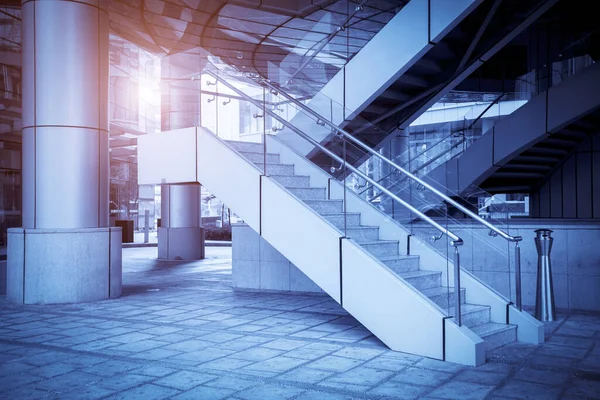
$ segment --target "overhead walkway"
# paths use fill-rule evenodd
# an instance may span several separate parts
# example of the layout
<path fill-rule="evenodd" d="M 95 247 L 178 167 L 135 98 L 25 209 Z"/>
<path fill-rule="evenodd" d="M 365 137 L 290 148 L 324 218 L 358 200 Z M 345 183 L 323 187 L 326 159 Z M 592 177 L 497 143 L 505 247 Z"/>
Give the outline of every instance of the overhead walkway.
<path fill-rule="evenodd" d="M 488 60 L 551 7 L 557 1 L 503 1 L 463 0 L 450 1 L 440 0 L 412 0 L 352 58 L 308 104 L 313 109 L 373 148 L 377 148 L 392 130 L 406 128 L 433 104 Z M 328 157 L 317 148 L 297 140 L 293 135 L 284 133 L 280 135 L 285 142 L 294 142 L 293 146 L 317 163 Z M 340 154 L 342 150 L 327 126 L 310 129 L 311 136 L 325 146 Z M 347 153 L 348 161 L 356 166 L 364 161 L 365 152 Z M 308 123 L 299 115 L 296 124 Z"/>
<path fill-rule="evenodd" d="M 498 193 L 529 192 L 540 186 L 549 176 L 580 144 L 584 140 L 597 131 L 600 121 L 600 64 L 596 63 L 586 69 L 533 98 L 525 105 L 503 119 L 468 148 L 461 156 L 444 163 L 428 174 L 428 181 L 438 182 L 441 188 L 447 188 L 449 194 L 465 194 L 472 187 L 480 187 L 492 194 Z"/>

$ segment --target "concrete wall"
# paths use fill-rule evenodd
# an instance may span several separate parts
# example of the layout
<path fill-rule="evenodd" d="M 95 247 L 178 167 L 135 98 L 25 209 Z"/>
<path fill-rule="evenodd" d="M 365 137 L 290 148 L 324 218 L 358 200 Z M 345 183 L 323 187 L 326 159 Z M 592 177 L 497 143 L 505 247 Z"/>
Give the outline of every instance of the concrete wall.
<path fill-rule="evenodd" d="M 544 184 L 536 192 L 531 193 L 530 204 L 531 216 L 543 218 L 600 218 L 600 169 L 600 133 L 585 140 L 574 153 L 570 155 L 560 167 L 553 171 Z"/>
<path fill-rule="evenodd" d="M 600 311 L 600 253 L 597 248 L 600 238 L 600 222 L 549 220 L 510 220 L 509 232 L 512 236 L 519 235 L 523 237 L 521 244 L 522 293 L 523 305 L 535 306 L 537 270 L 537 253 L 534 240 L 536 229 L 543 228 L 551 229 L 554 240 L 550 256 L 556 307 L 564 309 Z M 511 300 L 515 301 L 514 260 L 514 244 L 508 245 L 506 241 L 499 237 L 490 237 L 487 229 L 478 227 L 472 228 L 470 224 L 462 227 L 448 226 L 451 230 L 463 238 L 465 244 L 460 248 L 461 264 L 463 268 L 473 272 L 480 279 Z M 445 241 L 439 240 L 438 249 L 445 251 Z M 415 229 L 429 232 L 430 228 L 422 226 Z"/>
<path fill-rule="evenodd" d="M 550 254 L 556 308 L 600 311 L 600 253 L 596 247 L 600 240 L 600 224 L 595 222 L 543 220 L 531 221 L 510 221 L 510 234 L 523 236 L 521 244 L 522 293 L 523 305 L 535 306 L 537 270 L 537 253 L 534 240 L 536 229 L 545 228 L 553 230 L 554 243 Z M 233 286 L 239 288 L 302 291 L 321 291 L 317 286 L 247 225 L 236 223 L 233 227 L 232 255 L 233 269 Z M 461 266 L 506 297 L 515 300 L 514 246 L 499 237 L 489 237 L 487 229 L 465 225 L 461 227 L 451 227 L 452 231 L 461 236 L 466 243 L 460 248 Z M 445 251 L 446 242 L 442 240 L 435 244 L 440 251 Z M 417 231 L 429 232 L 431 228 L 424 226 L 416 226 Z"/>
<path fill-rule="evenodd" d="M 323 292 L 320 288 L 301 271 L 273 247 L 248 225 L 244 224 L 232 224 L 232 276 L 234 288 L 308 292 Z"/>

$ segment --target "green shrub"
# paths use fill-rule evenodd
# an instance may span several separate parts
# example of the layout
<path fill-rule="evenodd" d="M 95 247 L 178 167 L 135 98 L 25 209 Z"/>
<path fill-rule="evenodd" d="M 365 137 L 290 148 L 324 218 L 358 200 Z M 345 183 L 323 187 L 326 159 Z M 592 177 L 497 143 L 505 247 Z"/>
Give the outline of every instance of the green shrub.
<path fill-rule="evenodd" d="M 225 227 L 219 228 L 212 226 L 205 226 L 205 240 L 216 240 L 231 241 L 232 234 L 231 231 L 231 227 L 228 225 L 223 226 Z"/>

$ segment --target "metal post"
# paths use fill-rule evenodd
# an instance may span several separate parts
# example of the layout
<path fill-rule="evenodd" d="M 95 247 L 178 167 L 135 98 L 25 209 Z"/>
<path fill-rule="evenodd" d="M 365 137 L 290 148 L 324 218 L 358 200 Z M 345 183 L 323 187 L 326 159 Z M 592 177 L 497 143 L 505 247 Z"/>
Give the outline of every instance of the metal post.
<path fill-rule="evenodd" d="M 458 249 L 458 246 L 455 246 L 454 259 L 454 279 L 455 301 L 455 319 L 459 327 L 462 325 L 461 304 L 460 281 L 460 257 Z"/>
<path fill-rule="evenodd" d="M 552 230 L 546 229 L 539 229 L 535 231 L 537 235 L 535 239 L 536 248 L 538 252 L 537 286 L 536 295 L 536 305 L 535 318 L 541 321 L 555 321 L 556 319 L 554 300 L 550 259 L 549 256 L 551 251 L 553 240 L 551 236 Z"/>
<path fill-rule="evenodd" d="M 521 279 L 521 271 L 520 248 L 518 240 L 515 244 L 515 275 L 516 305 L 519 311 L 522 311 L 522 302 Z"/>
<path fill-rule="evenodd" d="M 146 209 L 144 215 L 144 243 L 148 243 L 149 241 L 149 211 L 150 210 Z"/>

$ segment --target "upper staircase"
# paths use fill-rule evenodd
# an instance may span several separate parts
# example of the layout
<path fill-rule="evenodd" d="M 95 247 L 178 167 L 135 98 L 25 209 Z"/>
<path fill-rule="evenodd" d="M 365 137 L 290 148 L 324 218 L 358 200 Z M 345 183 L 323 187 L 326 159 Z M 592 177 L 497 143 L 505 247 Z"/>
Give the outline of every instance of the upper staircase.
<path fill-rule="evenodd" d="M 428 174 L 428 180 L 438 182 L 441 188 L 447 188 L 449 194 L 466 194 L 473 187 L 477 186 L 492 194 L 501 193 L 529 193 L 535 191 L 550 175 L 582 142 L 600 129 L 600 63 L 595 63 L 579 73 L 570 77 L 561 83 L 534 97 L 525 105 L 503 119 L 471 145 L 464 153 L 440 166 Z"/>
<path fill-rule="evenodd" d="M 406 128 L 426 110 L 476 70 L 557 2 L 553 0 L 524 1 L 514 0 L 495 1 L 487 0 L 412 0 L 339 71 L 307 105 L 373 148 L 377 148 L 393 130 Z M 337 154 L 342 154 L 341 146 L 327 127 L 312 129 L 309 135 Z M 327 155 L 312 145 L 295 146 L 318 165 L 327 159 Z M 365 153 L 352 149 L 346 153 L 348 161 L 358 166 L 364 161 Z M 285 141 L 294 139 L 284 132 L 280 136 Z"/>

